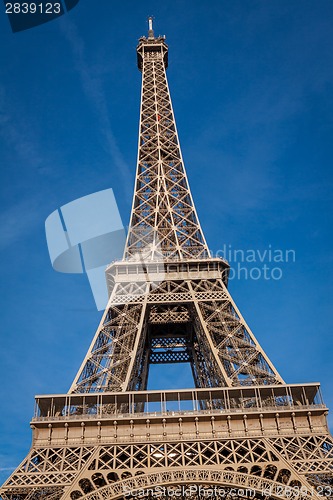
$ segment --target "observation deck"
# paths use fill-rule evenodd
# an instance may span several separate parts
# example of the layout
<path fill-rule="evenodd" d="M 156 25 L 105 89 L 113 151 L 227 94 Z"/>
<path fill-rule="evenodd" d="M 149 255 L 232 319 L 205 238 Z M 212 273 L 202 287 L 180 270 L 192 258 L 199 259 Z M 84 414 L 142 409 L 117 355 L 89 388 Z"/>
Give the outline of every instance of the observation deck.
<path fill-rule="evenodd" d="M 290 434 L 292 428 L 295 434 L 327 433 L 326 414 L 328 410 L 322 398 L 319 383 L 268 386 L 154 391 L 110 392 L 36 396 L 35 410 L 31 425 L 34 430 L 34 442 L 43 445 L 48 443 L 59 444 L 64 442 L 69 443 L 109 442 L 162 441 L 175 441 L 185 439 L 224 438 L 228 437 L 265 435 L 269 436 Z"/>

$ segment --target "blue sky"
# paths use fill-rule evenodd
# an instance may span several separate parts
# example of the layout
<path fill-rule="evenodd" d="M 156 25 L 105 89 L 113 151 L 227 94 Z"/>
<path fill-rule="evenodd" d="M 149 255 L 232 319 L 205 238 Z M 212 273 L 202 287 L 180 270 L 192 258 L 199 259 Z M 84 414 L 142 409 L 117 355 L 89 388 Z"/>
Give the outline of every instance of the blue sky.
<path fill-rule="evenodd" d="M 54 273 L 49 260 L 44 233 L 44 221 L 53 210 L 77 198 L 112 186 L 124 224 L 128 224 L 135 171 L 141 78 L 137 69 L 135 49 L 138 37 L 147 32 L 146 16 L 155 15 L 155 33 L 166 35 L 169 46 L 168 76 L 183 154 L 196 206 L 209 246 L 215 252 L 224 248 L 263 251 L 267 249 L 295 250 L 295 261 L 265 264 L 282 269 L 282 279 L 233 279 L 229 289 L 250 326 L 286 382 L 295 383 L 321 381 L 326 404 L 333 408 L 332 374 L 333 367 L 332 308 L 332 260 L 333 4 L 330 0 L 243 0 L 223 1 L 171 0 L 165 3 L 132 1 L 82 0 L 68 15 L 36 28 L 12 35 L 5 13 L 0 14 L 1 64 L 0 94 L 1 114 L 0 158 L 1 170 L 1 352 L 0 479 L 4 479 L 26 454 L 31 441 L 29 424 L 35 394 L 67 392 L 100 320 L 85 276 Z M 242 263 L 249 270 L 264 263 Z M 166 386 L 162 375 L 157 383 Z M 333 429 L 333 414 L 328 417 Z"/>

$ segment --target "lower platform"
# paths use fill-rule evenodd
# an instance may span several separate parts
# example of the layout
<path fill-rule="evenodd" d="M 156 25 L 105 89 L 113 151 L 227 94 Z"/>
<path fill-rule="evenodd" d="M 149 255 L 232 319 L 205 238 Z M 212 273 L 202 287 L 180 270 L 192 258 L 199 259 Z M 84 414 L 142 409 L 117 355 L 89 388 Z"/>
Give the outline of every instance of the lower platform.
<path fill-rule="evenodd" d="M 333 440 L 329 433 L 326 420 L 327 410 L 321 396 L 319 384 L 293 384 L 268 386 L 109 393 L 96 393 L 37 396 L 34 416 L 32 420 L 33 442 L 29 454 L 0 490 L 3 500 L 93 500 L 176 497 L 185 499 L 214 498 L 228 498 L 265 500 L 287 498 L 298 499 L 333 498 Z M 239 494 L 230 497 L 231 493 L 237 490 Z M 221 488 L 225 495 L 221 497 Z"/>

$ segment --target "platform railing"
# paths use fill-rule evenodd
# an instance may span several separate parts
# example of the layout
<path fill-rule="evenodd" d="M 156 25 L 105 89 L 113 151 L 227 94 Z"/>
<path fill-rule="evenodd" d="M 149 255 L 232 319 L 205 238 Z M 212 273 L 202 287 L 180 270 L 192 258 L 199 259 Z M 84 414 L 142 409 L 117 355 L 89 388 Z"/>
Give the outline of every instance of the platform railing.
<path fill-rule="evenodd" d="M 130 416 L 137 418 L 147 416 L 190 414 L 248 413 L 258 412 L 265 413 L 273 411 L 325 409 L 326 407 L 323 401 L 319 384 L 296 384 L 292 385 L 283 385 L 248 387 L 197 389 L 154 391 L 110 392 L 36 396 L 36 401 L 33 421 L 41 421 L 52 418 L 56 420 L 86 418 L 107 418 L 111 416 L 123 417 Z"/>

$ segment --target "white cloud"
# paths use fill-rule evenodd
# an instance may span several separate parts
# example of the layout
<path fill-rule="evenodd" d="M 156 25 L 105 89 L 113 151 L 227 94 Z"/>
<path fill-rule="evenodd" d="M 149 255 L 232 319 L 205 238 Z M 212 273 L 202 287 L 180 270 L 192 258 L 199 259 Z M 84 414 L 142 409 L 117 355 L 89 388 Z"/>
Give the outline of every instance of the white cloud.
<path fill-rule="evenodd" d="M 41 222 L 40 205 L 37 200 L 26 199 L 19 202 L 0 213 L 0 225 L 1 229 L 0 242 L 0 250 L 2 250 L 21 239 L 27 234 L 31 233 L 33 227 L 37 226 Z"/>
<path fill-rule="evenodd" d="M 78 32 L 76 25 L 67 17 L 61 19 L 60 25 L 62 32 L 69 42 L 72 50 L 75 63 L 75 67 L 79 74 L 82 83 L 82 87 L 86 96 L 95 109 L 98 119 L 100 131 L 105 138 L 107 149 L 115 165 L 123 178 L 123 188 L 127 196 L 131 196 L 132 184 L 132 177 L 129 168 L 125 162 L 114 135 L 107 103 L 101 79 L 91 72 L 91 68 L 87 63 L 85 57 L 85 51 L 84 42 Z"/>

